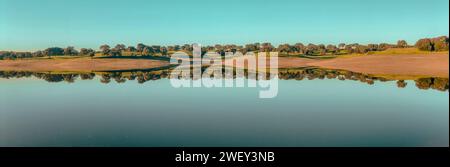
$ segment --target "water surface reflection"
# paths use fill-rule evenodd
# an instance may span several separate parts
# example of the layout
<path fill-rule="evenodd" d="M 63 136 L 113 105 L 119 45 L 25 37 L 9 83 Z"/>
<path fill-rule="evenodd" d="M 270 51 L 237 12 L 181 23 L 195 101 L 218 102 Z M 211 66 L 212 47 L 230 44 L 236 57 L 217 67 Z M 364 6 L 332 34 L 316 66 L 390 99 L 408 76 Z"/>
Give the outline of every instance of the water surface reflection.
<path fill-rule="evenodd" d="M 137 81 L 137 83 L 142 84 L 149 81 L 162 79 L 166 78 L 170 78 L 170 73 L 172 69 L 157 69 L 155 70 L 125 71 L 95 72 L 88 73 L 72 72 L 57 73 L 53 72 L 36 72 L 14 71 L 0 71 L 0 78 L 8 79 L 11 78 L 28 78 L 33 77 L 50 82 L 62 82 L 73 83 L 77 80 L 92 80 L 96 77 L 99 77 L 101 83 L 107 84 L 113 81 L 117 83 L 124 83 L 128 81 Z M 312 80 L 318 79 L 322 80 L 325 79 L 352 80 L 371 85 L 375 84 L 376 81 L 383 82 L 392 81 L 396 81 L 397 87 L 400 88 L 405 88 L 408 84 L 403 80 L 387 79 L 389 78 L 375 76 L 366 74 L 343 70 L 336 70 L 316 68 L 298 68 L 296 69 L 280 69 L 278 75 L 279 79 L 286 80 L 296 80 L 300 81 L 305 79 Z M 422 77 L 417 79 L 414 79 L 415 85 L 418 89 L 428 90 L 430 89 L 442 91 L 447 91 L 449 87 L 449 78 L 433 77 Z M 251 79 L 258 79 L 257 74 L 253 75 L 249 75 L 250 71 L 245 70 L 244 78 Z M 233 76 L 224 76 L 224 78 L 231 79 L 236 77 L 236 71 Z"/>

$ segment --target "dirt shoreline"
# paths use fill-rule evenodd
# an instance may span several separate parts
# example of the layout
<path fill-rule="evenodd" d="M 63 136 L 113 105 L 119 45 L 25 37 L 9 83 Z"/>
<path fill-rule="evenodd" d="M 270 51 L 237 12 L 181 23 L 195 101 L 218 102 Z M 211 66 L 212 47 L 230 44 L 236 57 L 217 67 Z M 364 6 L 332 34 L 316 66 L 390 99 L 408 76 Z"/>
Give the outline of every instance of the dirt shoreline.
<path fill-rule="evenodd" d="M 68 71 L 72 72 L 101 71 L 124 70 L 142 69 L 146 69 L 162 67 L 169 65 L 168 61 L 133 59 L 101 59 L 79 58 L 72 59 L 37 59 L 15 60 L 0 60 L 0 71 L 29 71 L 33 72 L 52 71 Z"/>

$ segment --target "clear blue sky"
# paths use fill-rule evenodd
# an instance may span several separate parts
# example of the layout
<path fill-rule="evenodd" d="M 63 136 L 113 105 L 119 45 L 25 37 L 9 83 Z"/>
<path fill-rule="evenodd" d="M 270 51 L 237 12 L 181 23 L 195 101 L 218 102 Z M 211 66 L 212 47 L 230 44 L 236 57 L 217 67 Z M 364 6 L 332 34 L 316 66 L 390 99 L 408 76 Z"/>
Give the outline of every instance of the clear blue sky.
<path fill-rule="evenodd" d="M 364 44 L 386 42 L 394 43 L 399 39 L 404 39 L 411 43 L 422 37 L 430 37 L 449 34 L 449 0 L 378 0 L 372 1 L 352 0 L 0 0 L 0 50 L 35 50 L 55 46 L 63 47 L 68 46 L 97 48 L 102 44 L 114 45 L 118 43 L 129 45 L 134 45 L 140 42 L 151 45 L 165 45 L 191 43 L 195 42 L 203 44 L 225 44 L 230 43 L 241 44 L 257 42 L 272 42 L 273 44 L 302 42 L 307 43 L 352 43 L 356 42 Z"/>

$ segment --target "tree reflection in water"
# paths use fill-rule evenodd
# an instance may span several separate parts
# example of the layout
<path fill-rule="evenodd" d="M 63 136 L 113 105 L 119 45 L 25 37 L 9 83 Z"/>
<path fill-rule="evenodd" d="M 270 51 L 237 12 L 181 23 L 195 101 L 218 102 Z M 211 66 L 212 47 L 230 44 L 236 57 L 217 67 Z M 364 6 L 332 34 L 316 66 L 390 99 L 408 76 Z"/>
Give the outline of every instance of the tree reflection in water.
<path fill-rule="evenodd" d="M 49 72 L 35 72 L 13 71 L 0 71 L 0 78 L 8 79 L 11 78 L 28 78 L 33 77 L 44 80 L 48 82 L 61 82 L 74 83 L 79 78 L 82 80 L 93 80 L 96 76 L 100 78 L 99 82 L 107 84 L 113 80 L 117 83 L 124 83 L 127 81 L 137 80 L 138 83 L 142 84 L 149 81 L 169 78 L 172 69 L 159 69 L 157 70 L 129 71 L 99 72 L 87 73 L 61 73 L 61 74 Z M 297 69 L 280 69 L 278 75 L 279 79 L 284 80 L 298 80 L 300 81 L 306 79 L 310 80 L 321 79 L 319 80 L 327 79 L 350 80 L 357 81 L 371 85 L 375 84 L 375 81 L 385 82 L 388 81 L 395 81 L 388 79 L 345 70 L 335 70 L 316 68 L 299 68 Z M 430 77 L 425 78 L 421 78 L 414 81 L 417 88 L 425 90 L 434 89 L 432 90 L 447 91 L 449 87 L 449 78 Z M 258 77 L 255 78 L 252 72 L 244 69 L 244 76 L 249 79 L 258 79 Z M 403 80 L 398 80 L 396 83 L 398 88 L 404 88 L 407 86 L 407 82 Z M 233 75 L 225 75 L 227 79 L 236 78 L 236 70 Z"/>

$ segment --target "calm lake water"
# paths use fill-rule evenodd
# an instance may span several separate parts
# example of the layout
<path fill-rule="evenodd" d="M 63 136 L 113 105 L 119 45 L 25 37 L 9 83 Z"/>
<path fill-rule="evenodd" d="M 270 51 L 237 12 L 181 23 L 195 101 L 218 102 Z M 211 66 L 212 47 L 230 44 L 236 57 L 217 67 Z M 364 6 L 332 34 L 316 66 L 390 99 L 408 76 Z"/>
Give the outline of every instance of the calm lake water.
<path fill-rule="evenodd" d="M 369 84 L 353 80 L 326 79 L 280 80 L 278 96 L 272 99 L 258 99 L 259 88 L 173 88 L 167 78 L 147 78 L 147 82 L 139 84 L 140 78 L 130 81 L 118 79 L 110 81 L 98 76 L 87 76 L 87 80 L 54 77 L 32 76 L 22 78 L 10 77 L 0 78 L 0 146 L 444 146 L 449 147 L 449 90 L 419 89 L 415 81 L 405 81 L 399 84 L 406 88 L 399 88 L 397 81 L 368 81 Z"/>

